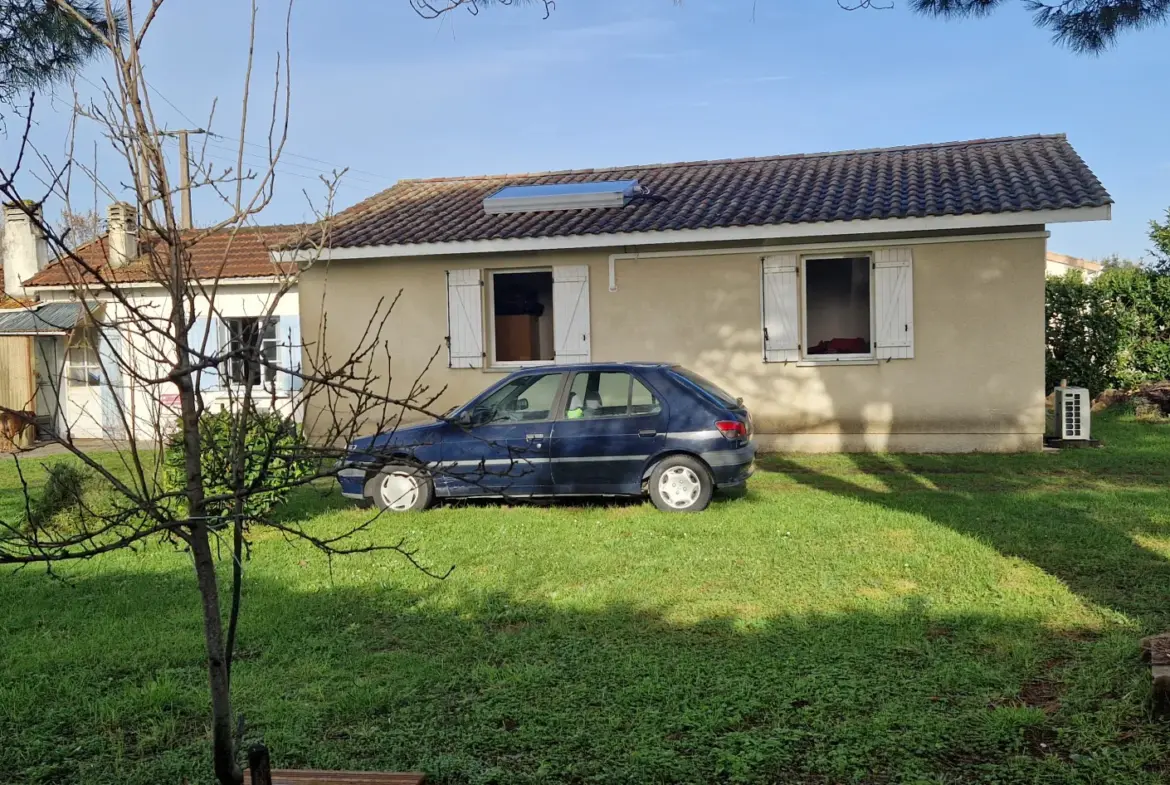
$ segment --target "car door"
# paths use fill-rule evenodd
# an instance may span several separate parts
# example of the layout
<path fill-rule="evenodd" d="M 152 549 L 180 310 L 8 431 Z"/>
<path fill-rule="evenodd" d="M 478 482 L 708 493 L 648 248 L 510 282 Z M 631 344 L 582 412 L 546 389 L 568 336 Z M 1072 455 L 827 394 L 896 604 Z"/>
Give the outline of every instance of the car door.
<path fill-rule="evenodd" d="M 562 410 L 553 424 L 551 455 L 554 492 L 558 494 L 635 493 L 640 489 L 642 472 L 647 459 L 663 447 L 668 419 L 665 403 L 644 380 L 625 370 L 593 370 L 576 372 L 569 382 Z"/>
<path fill-rule="evenodd" d="M 551 493 L 550 448 L 551 420 L 566 375 L 562 372 L 524 374 L 511 379 L 486 393 L 463 409 L 465 425 L 452 425 L 443 438 L 440 468 L 450 495 L 541 495 Z"/>

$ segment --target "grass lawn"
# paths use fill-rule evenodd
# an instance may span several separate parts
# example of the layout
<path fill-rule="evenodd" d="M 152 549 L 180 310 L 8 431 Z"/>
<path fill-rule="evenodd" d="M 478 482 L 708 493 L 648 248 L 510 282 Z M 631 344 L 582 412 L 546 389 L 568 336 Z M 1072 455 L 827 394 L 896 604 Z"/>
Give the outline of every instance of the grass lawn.
<path fill-rule="evenodd" d="M 1111 415 L 1095 423 L 1109 447 L 1051 455 L 774 457 L 766 459 L 746 498 L 723 501 L 698 516 L 663 516 L 647 505 L 531 507 L 463 506 L 380 520 L 374 536 L 390 540 L 407 533 L 427 563 L 458 568 L 444 583 L 427 579 L 390 554 L 328 561 L 276 537 L 260 539 L 248 564 L 235 698 L 251 739 L 264 738 L 279 766 L 429 771 L 438 783 L 866 782 L 1155 783 L 1170 779 L 1170 724 L 1153 724 L 1147 714 L 1150 674 L 1138 661 L 1138 637 L 1170 628 L 1170 428 Z M 0 577 L 0 782 L 150 784 L 209 781 L 206 683 L 196 594 L 188 558 L 168 546 L 67 567 L 68 586 L 30 570 Z M 360 519 L 337 498 L 306 491 L 285 511 L 329 532 Z M 0 509 L 19 509 L 12 464 L 0 463 Z"/>

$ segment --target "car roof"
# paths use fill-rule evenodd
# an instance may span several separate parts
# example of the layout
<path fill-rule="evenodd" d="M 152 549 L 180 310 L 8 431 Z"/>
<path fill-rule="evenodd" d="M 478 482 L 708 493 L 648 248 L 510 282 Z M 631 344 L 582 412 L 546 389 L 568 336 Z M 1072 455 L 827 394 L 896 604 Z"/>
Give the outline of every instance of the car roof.
<path fill-rule="evenodd" d="M 576 371 L 640 369 L 673 367 L 674 363 L 659 362 L 633 361 L 631 362 L 597 362 L 559 365 L 548 366 L 544 365 L 518 369 L 514 374 L 541 372 L 551 370 L 572 372 Z"/>

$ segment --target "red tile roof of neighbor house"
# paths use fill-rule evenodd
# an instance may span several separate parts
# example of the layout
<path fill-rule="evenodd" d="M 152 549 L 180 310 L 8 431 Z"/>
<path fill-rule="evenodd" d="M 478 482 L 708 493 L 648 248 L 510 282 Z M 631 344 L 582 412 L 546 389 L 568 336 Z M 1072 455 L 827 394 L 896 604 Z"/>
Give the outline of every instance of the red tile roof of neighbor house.
<path fill-rule="evenodd" d="M 0 310 L 4 309 L 21 308 L 28 307 L 32 304 L 32 300 L 12 298 L 8 296 L 5 290 L 5 285 L 3 275 L 3 265 L 0 265 Z"/>
<path fill-rule="evenodd" d="M 271 250 L 285 246 L 301 228 L 290 224 L 221 230 L 203 238 L 190 247 L 192 277 L 203 280 L 258 278 L 284 274 L 296 268 L 293 264 L 272 262 Z M 105 280 L 126 283 L 161 281 L 162 277 L 158 268 L 161 260 L 152 259 L 148 249 L 143 249 L 138 259 L 122 268 L 110 268 L 107 234 L 74 250 L 84 264 L 67 257 L 55 261 L 24 283 L 26 287 L 72 285 L 84 280 L 91 282 L 96 280 L 85 267 L 96 269 Z"/>
<path fill-rule="evenodd" d="M 734 227 L 894 218 L 947 216 L 1106 206 L 1113 200 L 1063 135 L 1004 138 L 870 150 L 523 174 L 404 181 L 336 215 L 330 230 L 330 244 L 333 248 Z M 507 185 L 539 185 L 623 180 L 636 179 L 654 198 L 635 200 L 625 207 L 504 214 L 486 214 L 481 201 Z"/>
<path fill-rule="evenodd" d="M 1102 263 L 1062 254 L 1049 251 L 1046 255 L 1046 261 L 1070 267 L 1092 272 L 1101 272 L 1105 267 Z"/>

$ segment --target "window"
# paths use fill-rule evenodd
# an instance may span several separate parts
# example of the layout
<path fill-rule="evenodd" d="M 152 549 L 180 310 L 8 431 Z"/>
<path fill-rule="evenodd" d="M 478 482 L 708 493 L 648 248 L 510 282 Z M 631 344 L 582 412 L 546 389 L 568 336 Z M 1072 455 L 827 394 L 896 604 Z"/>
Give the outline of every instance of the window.
<path fill-rule="evenodd" d="M 551 373 L 517 378 L 490 393 L 472 407 L 470 412 L 471 424 L 476 426 L 500 423 L 549 420 L 555 399 L 565 374 Z"/>
<path fill-rule="evenodd" d="M 493 361 L 498 364 L 511 363 L 551 362 L 555 359 L 553 313 L 553 275 L 551 271 L 510 271 L 492 273 L 492 291 L 494 352 Z"/>
<path fill-rule="evenodd" d="M 266 322 L 259 318 L 226 318 L 224 322 L 227 332 L 228 349 L 231 353 L 227 366 L 228 380 L 230 384 L 255 386 L 263 383 L 270 384 L 275 383 L 276 372 L 273 367 L 262 365 L 256 357 L 261 357 L 272 363 L 278 361 L 278 341 L 275 318 Z"/>
<path fill-rule="evenodd" d="M 653 394 L 644 384 L 627 373 L 619 372 L 585 372 L 576 374 L 570 389 L 565 412 L 565 419 L 589 419 L 605 417 L 654 414 L 661 410 L 660 404 Z"/>
<path fill-rule="evenodd" d="M 870 356 L 872 352 L 871 263 L 869 257 L 845 257 L 841 258 L 809 258 L 804 261 L 805 355 L 815 359 L 842 356 Z"/>
<path fill-rule="evenodd" d="M 699 374 L 681 366 L 674 366 L 671 370 L 676 374 L 698 387 L 707 394 L 723 405 L 733 409 L 741 405 L 740 401 L 711 381 Z"/>
<path fill-rule="evenodd" d="M 94 327 L 76 331 L 68 351 L 68 377 L 70 384 L 82 386 L 100 386 L 104 377 L 102 371 L 98 352 L 99 340 L 98 332 Z"/>
<path fill-rule="evenodd" d="M 447 271 L 447 342 L 449 367 L 463 369 L 497 366 L 512 367 L 555 363 L 562 364 L 585 363 L 591 361 L 589 265 L 557 265 L 545 270 L 489 270 L 486 279 L 481 269 L 456 269 Z"/>

